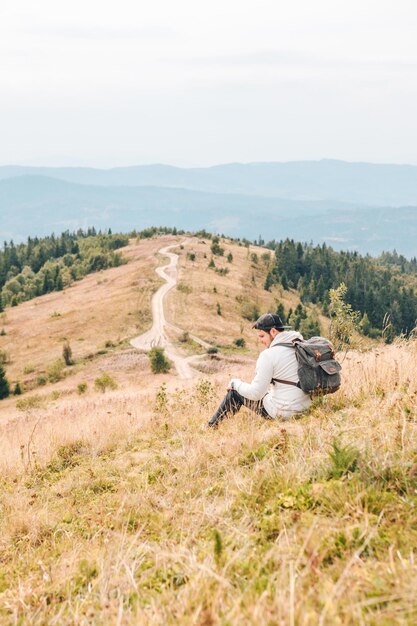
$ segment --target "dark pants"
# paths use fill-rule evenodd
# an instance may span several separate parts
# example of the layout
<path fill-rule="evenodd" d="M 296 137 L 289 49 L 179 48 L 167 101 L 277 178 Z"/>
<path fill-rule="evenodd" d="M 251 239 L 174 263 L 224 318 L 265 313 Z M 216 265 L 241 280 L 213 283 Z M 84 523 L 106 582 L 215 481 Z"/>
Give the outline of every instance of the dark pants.
<path fill-rule="evenodd" d="M 256 401 L 249 400 L 241 395 L 235 390 L 229 390 L 216 411 L 208 423 L 209 426 L 214 427 L 228 415 L 233 415 L 239 411 L 242 405 L 243 405 L 266 419 L 273 419 L 266 411 L 263 405 L 262 400 Z"/>

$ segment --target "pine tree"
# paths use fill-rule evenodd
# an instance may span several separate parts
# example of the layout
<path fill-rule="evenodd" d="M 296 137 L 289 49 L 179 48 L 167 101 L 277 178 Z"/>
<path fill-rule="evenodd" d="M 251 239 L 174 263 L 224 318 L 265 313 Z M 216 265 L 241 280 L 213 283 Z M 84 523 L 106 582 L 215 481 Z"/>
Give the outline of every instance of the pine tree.
<path fill-rule="evenodd" d="M 371 329 L 371 325 L 370 321 L 366 312 L 365 312 L 359 324 L 359 326 L 361 330 L 364 335 L 369 335 L 369 333 Z"/>
<path fill-rule="evenodd" d="M 10 394 L 10 386 L 8 381 L 6 377 L 5 369 L 1 364 L 0 366 L 0 400 L 5 398 L 9 396 Z"/>
<path fill-rule="evenodd" d="M 58 271 L 57 276 L 55 282 L 55 290 L 58 291 L 62 291 L 63 289 L 63 281 L 62 276 L 60 271 Z"/>
<path fill-rule="evenodd" d="M 270 291 L 273 284 L 273 280 L 272 276 L 270 272 L 268 272 L 264 285 L 264 288 L 266 291 Z"/>
<path fill-rule="evenodd" d="M 284 324 L 287 320 L 287 317 L 285 311 L 285 309 L 282 303 L 279 303 L 276 310 L 276 314 L 280 317 Z"/>

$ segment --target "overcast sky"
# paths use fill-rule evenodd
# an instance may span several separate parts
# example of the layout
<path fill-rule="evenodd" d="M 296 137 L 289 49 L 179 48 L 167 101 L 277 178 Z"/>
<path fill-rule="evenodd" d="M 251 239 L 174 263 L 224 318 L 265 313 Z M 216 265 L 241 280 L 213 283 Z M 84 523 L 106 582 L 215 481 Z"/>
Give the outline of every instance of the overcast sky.
<path fill-rule="evenodd" d="M 190 166 L 208 165 L 233 161 L 284 161 L 304 159 L 338 158 L 347 160 L 417 164 L 417 2 L 413 0 L 159 0 L 36 0 L 0 0 L 0 164 L 18 163 L 110 166 L 160 162 Z"/>

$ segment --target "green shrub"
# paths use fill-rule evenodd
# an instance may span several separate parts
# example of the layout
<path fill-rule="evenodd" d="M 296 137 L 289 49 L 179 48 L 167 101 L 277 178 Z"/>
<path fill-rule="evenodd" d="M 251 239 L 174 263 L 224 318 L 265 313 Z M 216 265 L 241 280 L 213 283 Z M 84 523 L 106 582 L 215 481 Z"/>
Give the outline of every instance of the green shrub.
<path fill-rule="evenodd" d="M 246 343 L 244 338 L 236 338 L 233 343 L 238 347 L 245 347 Z"/>
<path fill-rule="evenodd" d="M 47 381 L 47 377 L 44 375 L 39 375 L 36 380 L 36 384 L 39 386 L 43 386 L 46 385 Z"/>
<path fill-rule="evenodd" d="M 188 331 L 184 331 L 179 337 L 179 342 L 181 343 L 185 343 L 189 342 L 190 338 L 189 333 Z"/>
<path fill-rule="evenodd" d="M 8 353 L 4 350 L 0 350 L 0 365 L 5 365 L 9 363 L 10 363 L 10 357 Z"/>
<path fill-rule="evenodd" d="M 88 386 L 87 383 L 83 382 L 82 382 L 77 385 L 77 393 L 80 395 L 84 394 L 87 390 Z"/>
<path fill-rule="evenodd" d="M 183 282 L 178 282 L 177 285 L 177 290 L 185 294 L 189 294 L 192 293 L 193 290 L 191 286 Z"/>
<path fill-rule="evenodd" d="M 161 373 L 166 373 L 170 370 L 171 366 L 170 362 L 166 357 L 163 348 L 159 347 L 154 347 L 149 353 L 150 365 L 151 363 L 151 369 L 154 374 Z"/>
<path fill-rule="evenodd" d="M 155 400 L 155 412 L 163 414 L 167 414 L 168 404 L 168 397 L 166 385 L 165 383 L 162 383 L 157 392 Z"/>
<path fill-rule="evenodd" d="M 44 397 L 39 396 L 35 395 L 27 398 L 20 399 L 16 401 L 16 408 L 21 411 L 33 409 L 38 409 L 44 407 L 46 402 Z"/>
<path fill-rule="evenodd" d="M 248 320 L 251 321 L 255 321 L 259 318 L 260 314 L 259 308 L 257 304 L 250 302 L 243 302 L 241 308 L 241 314 L 243 318 Z"/>
<path fill-rule="evenodd" d="M 103 373 L 102 376 L 95 379 L 94 384 L 95 389 L 104 393 L 108 389 L 112 390 L 116 389 L 118 385 L 114 379 L 107 373 Z"/>
<path fill-rule="evenodd" d="M 227 275 L 229 273 L 229 269 L 225 267 L 226 268 L 215 268 L 215 272 L 219 274 L 220 275 Z"/>
<path fill-rule="evenodd" d="M 224 254 L 224 248 L 221 247 L 218 242 L 214 242 L 211 246 L 211 252 L 216 255 L 223 256 Z"/>
<path fill-rule="evenodd" d="M 59 381 L 64 378 L 64 373 L 63 371 L 65 366 L 63 360 L 58 359 L 48 367 L 47 371 L 48 381 L 54 383 Z"/>
<path fill-rule="evenodd" d="M 344 446 L 336 439 L 332 442 L 332 449 L 329 454 L 331 462 L 331 466 L 328 471 L 328 477 L 331 478 L 338 479 L 348 474 L 355 472 L 358 468 L 358 463 L 360 456 L 360 451 L 355 446 L 348 444 Z"/>
<path fill-rule="evenodd" d="M 214 346 L 212 346 L 207 349 L 207 354 L 217 354 L 219 351 L 218 347 Z"/>
<path fill-rule="evenodd" d="M 196 386 L 196 396 L 198 400 L 200 406 L 206 407 L 209 403 L 214 395 L 214 391 L 212 383 L 207 379 L 200 379 Z"/>
<path fill-rule="evenodd" d="M 20 395 L 22 394 L 22 390 L 21 386 L 19 382 L 17 382 L 15 386 L 14 391 L 13 390 L 14 395 Z"/>

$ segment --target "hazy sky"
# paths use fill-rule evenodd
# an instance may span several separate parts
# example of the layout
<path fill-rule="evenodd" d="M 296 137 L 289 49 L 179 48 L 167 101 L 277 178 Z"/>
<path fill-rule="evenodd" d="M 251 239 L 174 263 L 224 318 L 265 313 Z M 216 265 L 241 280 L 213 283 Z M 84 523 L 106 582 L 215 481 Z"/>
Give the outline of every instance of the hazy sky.
<path fill-rule="evenodd" d="M 417 2 L 413 0 L 161 0 L 36 0 L 0 0 L 0 164 L 13 163 L 44 164 L 73 164 L 105 166 L 160 162 L 182 165 L 205 165 L 233 161 L 260 161 L 332 158 L 417 164 Z"/>

